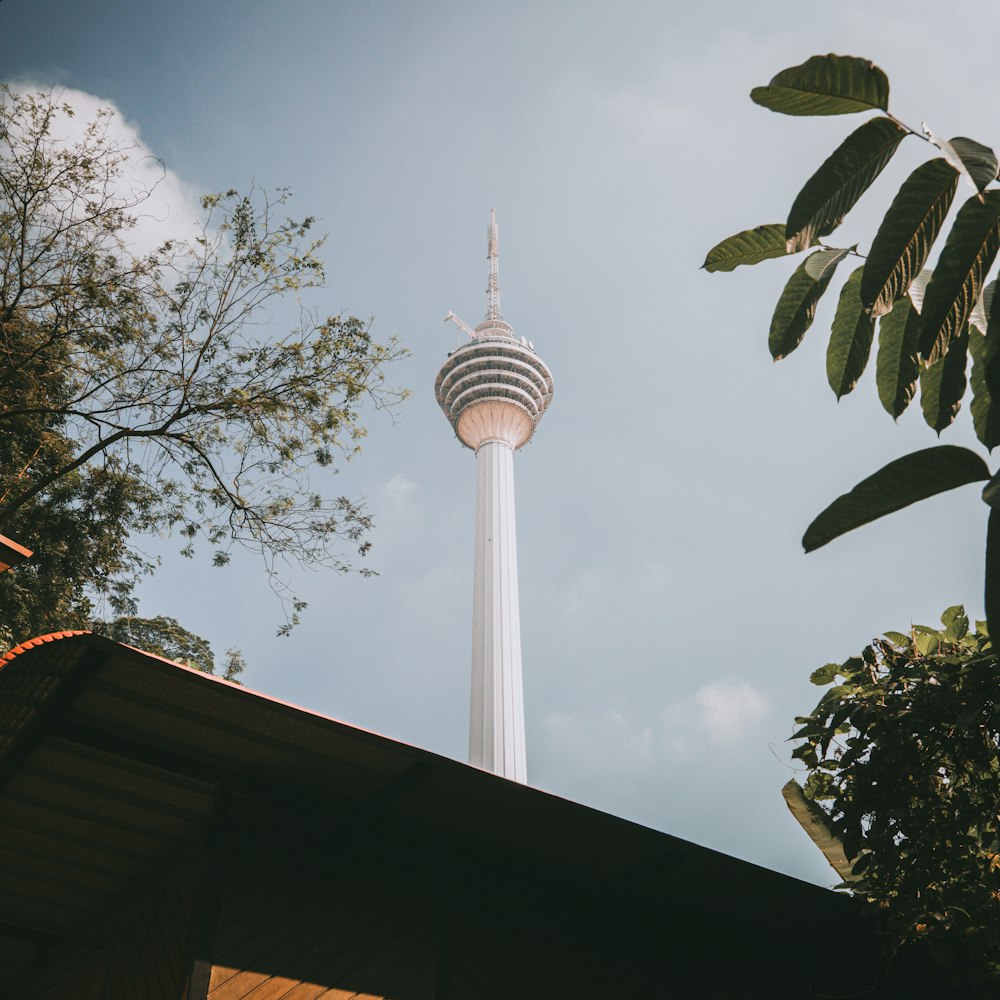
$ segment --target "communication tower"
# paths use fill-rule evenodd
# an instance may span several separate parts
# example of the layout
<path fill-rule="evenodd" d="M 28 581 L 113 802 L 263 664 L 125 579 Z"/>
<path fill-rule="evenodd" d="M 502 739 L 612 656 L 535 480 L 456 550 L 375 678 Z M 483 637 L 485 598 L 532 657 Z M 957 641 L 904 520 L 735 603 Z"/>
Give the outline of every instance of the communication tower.
<path fill-rule="evenodd" d="M 529 442 L 553 394 L 552 374 L 528 341 L 517 336 L 501 315 L 498 267 L 498 232 L 493 211 L 488 231 L 489 280 L 487 289 L 488 303 L 485 319 L 473 330 L 452 313 L 445 316 L 466 333 L 470 339 L 449 355 L 436 378 L 436 398 L 460 441 L 476 454 L 476 496 L 471 707 L 469 763 L 526 784 L 525 735 L 517 569 L 513 460 L 514 452 Z"/>

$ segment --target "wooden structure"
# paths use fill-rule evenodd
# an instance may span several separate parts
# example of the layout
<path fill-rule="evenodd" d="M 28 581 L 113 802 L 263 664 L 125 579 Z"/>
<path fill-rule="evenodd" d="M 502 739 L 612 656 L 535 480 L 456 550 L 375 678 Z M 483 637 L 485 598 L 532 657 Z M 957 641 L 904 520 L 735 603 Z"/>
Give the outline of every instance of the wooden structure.
<path fill-rule="evenodd" d="M 832 893 L 284 703 L 87 633 L 57 633 L 17 647 L 0 667 L 0 996 L 14 1000 L 341 1000 L 356 996 L 402 1000 L 493 1000 L 497 998 L 788 998 L 855 993 L 872 985 L 880 968 L 857 925 L 853 903 Z M 897 996 L 883 987 L 871 996 Z"/>
<path fill-rule="evenodd" d="M 0 573 L 8 570 L 31 557 L 33 552 L 6 536 L 0 534 Z"/>

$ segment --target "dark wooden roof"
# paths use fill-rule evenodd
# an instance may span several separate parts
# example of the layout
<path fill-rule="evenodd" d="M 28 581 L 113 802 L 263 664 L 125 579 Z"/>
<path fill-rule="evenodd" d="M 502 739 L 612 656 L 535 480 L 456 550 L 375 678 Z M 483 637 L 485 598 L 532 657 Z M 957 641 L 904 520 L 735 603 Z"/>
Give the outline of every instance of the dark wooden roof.
<path fill-rule="evenodd" d="M 229 830 L 249 843 L 266 844 L 269 858 L 324 861 L 334 844 L 369 845 L 388 879 L 396 866 L 410 878 L 432 880 L 469 900 L 488 899 L 501 919 L 531 920 L 531 893 L 556 895 L 582 912 L 599 898 L 601 907 L 648 913 L 683 910 L 692 934 L 732 936 L 729 955 L 772 968 L 816 961 L 834 939 L 845 953 L 856 911 L 850 901 L 819 888 L 291 705 L 94 635 L 61 633 L 19 648 L 2 663 L 0 679 L 0 988 L 22 979 L 43 960 L 134 908 L 151 886 L 200 856 L 224 809 Z"/>

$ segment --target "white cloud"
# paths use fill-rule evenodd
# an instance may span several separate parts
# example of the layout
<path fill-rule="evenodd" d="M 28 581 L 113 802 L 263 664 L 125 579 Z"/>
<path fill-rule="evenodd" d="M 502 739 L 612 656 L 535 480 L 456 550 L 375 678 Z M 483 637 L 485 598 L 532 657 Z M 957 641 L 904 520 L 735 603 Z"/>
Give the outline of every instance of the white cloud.
<path fill-rule="evenodd" d="M 608 775 L 626 776 L 630 778 L 653 767 L 665 756 L 662 737 L 653 725 L 636 725 L 613 708 L 592 714 L 557 712 L 549 714 L 543 721 L 546 741 L 561 758 L 574 761 L 579 769 L 592 775 Z"/>
<path fill-rule="evenodd" d="M 568 615 L 575 616 L 586 612 L 594 607 L 601 599 L 604 588 L 601 574 L 594 570 L 587 570 L 575 578 L 563 596 L 562 603 L 564 612 Z"/>
<path fill-rule="evenodd" d="M 428 605 L 453 607 L 454 603 L 465 595 L 465 579 L 454 567 L 438 565 L 431 567 L 424 573 L 407 583 L 407 590 L 412 599 L 417 597 Z"/>
<path fill-rule="evenodd" d="M 418 485 L 401 473 L 397 473 L 382 485 L 383 507 L 387 506 L 396 512 L 406 511 L 412 507 L 415 496 L 418 492 Z"/>
<path fill-rule="evenodd" d="M 114 113 L 109 124 L 110 139 L 122 148 L 131 150 L 124 168 L 117 194 L 128 199 L 143 198 L 133 213 L 137 225 L 128 233 L 128 242 L 137 256 L 151 252 L 166 240 L 189 240 L 197 236 L 196 221 L 203 216 L 198 192 L 165 165 L 141 138 L 138 126 L 126 120 L 114 103 L 83 91 L 47 85 L 31 80 L 12 83 L 12 89 L 20 93 L 51 93 L 54 103 L 70 105 L 74 112 L 74 117 L 61 114 L 54 120 L 51 135 L 57 142 L 74 143 L 82 139 L 87 125 L 93 122 L 102 108 Z"/>
<path fill-rule="evenodd" d="M 767 700 L 756 688 L 745 682 L 725 679 L 700 686 L 693 694 L 650 714 L 642 706 L 607 707 L 592 713 L 553 712 L 543 719 L 545 741 L 554 753 L 577 762 L 590 772 L 631 778 L 667 764 L 693 760 L 703 756 L 709 744 L 726 744 L 749 737 L 767 714 Z"/>
<path fill-rule="evenodd" d="M 703 685 L 694 693 L 694 700 L 699 709 L 700 722 L 710 739 L 717 742 L 731 742 L 747 735 L 763 718 L 767 711 L 767 702 L 763 695 L 749 683 L 724 680 Z"/>
<path fill-rule="evenodd" d="M 599 105 L 608 121 L 621 131 L 626 149 L 636 155 L 657 155 L 669 150 L 677 141 L 678 134 L 690 124 L 691 112 L 662 81 L 655 81 L 645 88 L 619 89 L 600 98 Z"/>

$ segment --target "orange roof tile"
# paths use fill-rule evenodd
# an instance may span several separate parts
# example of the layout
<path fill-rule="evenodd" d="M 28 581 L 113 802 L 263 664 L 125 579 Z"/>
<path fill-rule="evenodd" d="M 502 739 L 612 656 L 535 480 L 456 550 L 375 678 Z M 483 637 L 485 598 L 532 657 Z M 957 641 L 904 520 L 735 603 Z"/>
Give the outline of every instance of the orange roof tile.
<path fill-rule="evenodd" d="M 90 634 L 89 630 L 66 630 L 46 634 L 26 641 L 18 645 L 0 657 L 0 662 L 12 660 L 16 656 L 34 647 L 47 643 L 66 638 L 82 635 Z"/>

